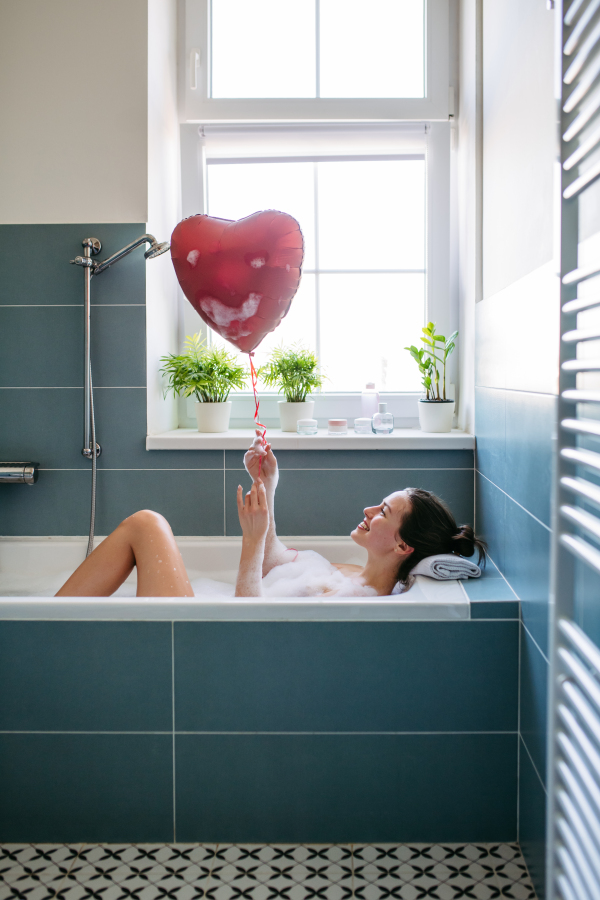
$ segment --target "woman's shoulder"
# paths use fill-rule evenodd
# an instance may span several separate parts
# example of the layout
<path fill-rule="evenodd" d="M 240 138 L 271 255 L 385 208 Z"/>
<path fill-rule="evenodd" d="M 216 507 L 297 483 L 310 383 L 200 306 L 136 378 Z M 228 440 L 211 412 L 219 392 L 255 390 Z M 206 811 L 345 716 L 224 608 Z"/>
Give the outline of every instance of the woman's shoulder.
<path fill-rule="evenodd" d="M 344 575 L 348 577 L 355 574 L 362 572 L 363 567 L 358 565 L 352 564 L 337 564 L 333 563 L 334 568 L 341 572 Z"/>

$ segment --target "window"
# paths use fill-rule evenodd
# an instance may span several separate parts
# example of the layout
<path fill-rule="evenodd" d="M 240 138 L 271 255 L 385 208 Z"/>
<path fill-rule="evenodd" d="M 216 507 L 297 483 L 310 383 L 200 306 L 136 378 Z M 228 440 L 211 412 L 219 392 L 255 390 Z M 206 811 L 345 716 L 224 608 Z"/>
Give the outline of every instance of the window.
<path fill-rule="evenodd" d="M 303 160 L 210 161 L 207 167 L 208 213 L 238 220 L 261 207 L 281 209 L 295 216 L 302 225 L 305 242 L 305 257 L 301 285 L 288 314 L 279 327 L 265 338 L 255 353 L 259 365 L 274 346 L 299 340 L 316 351 L 328 377 L 325 391 L 361 391 L 366 381 L 375 380 L 382 391 L 410 391 L 419 389 L 418 374 L 408 355 L 399 352 L 398 341 L 417 342 L 425 315 L 424 281 L 425 197 L 424 158 L 407 156 L 372 158 L 315 158 Z M 214 333 L 211 340 L 221 341 Z"/>
<path fill-rule="evenodd" d="M 448 120 L 449 22 L 448 0 L 185 0 L 184 97 L 184 120 L 202 122 L 264 120 L 274 121 L 427 120 Z"/>
<path fill-rule="evenodd" d="M 210 98 L 423 98 L 425 85 L 424 73 L 424 0 L 369 0 L 367 16 L 363 0 L 219 0 L 213 0 L 210 7 L 209 30 L 211 48 L 208 89 Z"/>
<path fill-rule="evenodd" d="M 375 380 L 379 390 L 398 395 L 420 392 L 418 370 L 402 347 L 417 342 L 426 317 L 448 326 L 449 298 L 450 129 L 448 122 L 448 0 L 238 0 L 186 0 L 185 114 L 182 134 L 183 216 L 202 212 L 234 220 L 264 208 L 280 208 L 297 218 L 303 230 L 306 249 L 301 286 L 284 321 L 256 350 L 258 364 L 275 345 L 300 340 L 316 350 L 328 377 L 323 393 L 358 394 L 368 380 Z M 201 320 L 185 302 L 183 334 L 199 329 Z"/>

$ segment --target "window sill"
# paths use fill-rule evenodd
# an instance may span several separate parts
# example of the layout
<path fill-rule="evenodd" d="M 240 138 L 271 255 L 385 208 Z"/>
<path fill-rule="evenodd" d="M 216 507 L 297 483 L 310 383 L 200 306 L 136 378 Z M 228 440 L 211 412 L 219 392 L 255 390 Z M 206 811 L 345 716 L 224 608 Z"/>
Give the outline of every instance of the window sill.
<path fill-rule="evenodd" d="M 458 450 L 475 448 L 475 436 L 454 428 L 450 433 L 426 433 L 417 428 L 398 428 L 390 435 L 362 435 L 349 431 L 347 435 L 329 435 L 326 429 L 320 429 L 316 435 L 300 436 L 294 433 L 284 433 L 279 429 L 268 429 L 268 438 L 274 450 L 291 449 L 334 450 L 358 450 L 449 449 Z M 251 429 L 230 429 L 227 433 L 208 434 L 192 429 L 182 428 L 160 434 L 146 436 L 146 450 L 201 450 L 205 449 L 244 450 L 250 446 L 255 432 Z"/>

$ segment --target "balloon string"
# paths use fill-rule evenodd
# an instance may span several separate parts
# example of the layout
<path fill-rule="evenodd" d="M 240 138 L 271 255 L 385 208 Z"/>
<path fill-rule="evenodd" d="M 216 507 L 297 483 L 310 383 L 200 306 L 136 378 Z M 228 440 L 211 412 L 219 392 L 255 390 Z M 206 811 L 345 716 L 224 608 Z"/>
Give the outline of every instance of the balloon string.
<path fill-rule="evenodd" d="M 255 411 L 254 415 L 255 427 L 263 429 L 261 440 L 263 447 L 265 447 L 267 442 L 265 436 L 267 431 L 266 426 L 261 423 L 259 419 L 259 402 L 257 390 L 257 373 L 253 361 L 254 352 L 249 353 L 251 378 L 254 395 L 255 405 Z M 258 477 L 260 478 L 262 466 L 262 455 L 259 459 L 259 468 Z"/>

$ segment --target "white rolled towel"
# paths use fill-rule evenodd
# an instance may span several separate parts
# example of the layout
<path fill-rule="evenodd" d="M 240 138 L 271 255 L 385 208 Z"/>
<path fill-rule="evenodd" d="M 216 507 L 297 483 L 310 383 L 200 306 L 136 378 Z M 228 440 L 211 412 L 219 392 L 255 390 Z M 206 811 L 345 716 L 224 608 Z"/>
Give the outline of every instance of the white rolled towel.
<path fill-rule="evenodd" d="M 392 594 L 402 594 L 413 585 L 418 574 L 438 580 L 444 580 L 465 579 L 469 577 L 478 578 L 482 574 L 479 566 L 465 558 L 452 554 L 437 554 L 423 559 L 411 570 L 408 576 L 406 586 L 398 582 L 393 589 Z"/>
<path fill-rule="evenodd" d="M 452 554 L 438 554 L 422 559 L 410 572 L 410 576 L 423 575 L 439 580 L 478 578 L 481 574 L 480 567 L 466 558 Z"/>

